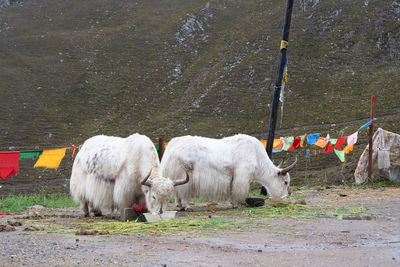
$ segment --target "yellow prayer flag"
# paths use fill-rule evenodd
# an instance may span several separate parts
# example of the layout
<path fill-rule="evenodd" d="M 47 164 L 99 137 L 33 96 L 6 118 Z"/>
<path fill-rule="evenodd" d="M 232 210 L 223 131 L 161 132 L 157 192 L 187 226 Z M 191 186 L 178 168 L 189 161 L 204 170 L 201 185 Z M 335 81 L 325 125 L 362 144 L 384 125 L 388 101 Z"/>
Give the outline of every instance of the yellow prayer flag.
<path fill-rule="evenodd" d="M 261 140 L 260 141 L 263 145 L 265 149 L 266 147 L 266 145 L 267 141 L 265 140 Z"/>
<path fill-rule="evenodd" d="M 301 140 L 300 145 L 300 147 L 304 147 L 304 139 L 306 138 L 307 134 L 302 135 L 304 136 L 300 136 Z"/>
<path fill-rule="evenodd" d="M 326 146 L 329 140 L 329 139 L 327 136 L 326 138 L 322 137 L 318 137 L 317 142 L 316 141 L 315 145 L 320 147 L 323 148 Z"/>
<path fill-rule="evenodd" d="M 35 164 L 34 167 L 35 168 L 39 167 L 50 168 L 57 170 L 60 164 L 62 159 L 64 158 L 66 151 L 67 148 L 60 148 L 62 149 L 57 149 L 43 150 L 43 151 L 38 160 Z"/>
<path fill-rule="evenodd" d="M 345 154 L 349 154 L 352 150 L 353 152 L 353 145 L 347 145 L 344 149 Z"/>
<path fill-rule="evenodd" d="M 283 144 L 283 140 L 281 139 L 274 139 L 273 146 L 273 150 L 280 150 L 282 148 Z M 260 140 L 260 141 L 263 145 L 265 149 L 266 147 L 267 141 L 265 140 Z"/>

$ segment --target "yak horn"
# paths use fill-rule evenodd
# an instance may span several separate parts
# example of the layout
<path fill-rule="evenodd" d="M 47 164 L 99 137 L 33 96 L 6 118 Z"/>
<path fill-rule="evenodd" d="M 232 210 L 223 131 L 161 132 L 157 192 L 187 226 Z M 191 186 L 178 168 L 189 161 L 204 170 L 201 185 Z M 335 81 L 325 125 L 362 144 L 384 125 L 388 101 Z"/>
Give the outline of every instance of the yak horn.
<path fill-rule="evenodd" d="M 297 163 L 298 158 L 296 156 L 295 162 L 293 163 L 289 166 L 280 170 L 278 174 L 281 175 L 286 175 L 290 170 L 294 168 Z"/>
<path fill-rule="evenodd" d="M 277 167 L 280 168 L 282 167 L 284 160 L 281 160 Z"/>
<path fill-rule="evenodd" d="M 151 174 L 152 170 L 150 170 L 150 171 L 146 177 L 142 180 L 141 179 L 141 184 L 144 185 L 149 186 L 147 187 L 151 187 L 152 183 L 151 185 L 151 181 L 147 181 Z"/>
<path fill-rule="evenodd" d="M 186 171 L 186 179 L 184 180 L 172 181 L 174 182 L 174 186 L 177 186 L 185 184 L 189 182 L 189 175 Z"/>

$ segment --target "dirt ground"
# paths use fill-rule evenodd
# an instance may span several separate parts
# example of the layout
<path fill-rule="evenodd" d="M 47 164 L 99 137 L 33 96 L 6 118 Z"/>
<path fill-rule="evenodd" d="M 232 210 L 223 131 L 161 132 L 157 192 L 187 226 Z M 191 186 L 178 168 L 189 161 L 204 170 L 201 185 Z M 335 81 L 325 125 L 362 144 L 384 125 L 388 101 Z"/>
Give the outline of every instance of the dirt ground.
<path fill-rule="evenodd" d="M 126 235 L 116 234 L 76 235 L 77 229 L 72 222 L 86 220 L 81 217 L 77 208 L 59 209 L 34 208 L 27 211 L 23 215 L 1 216 L 0 225 L 4 229 L 0 234 L 0 265 L 5 266 L 141 266 L 364 266 L 400 266 L 400 187 L 368 188 L 335 188 L 296 191 L 291 195 L 296 199 L 304 199 L 308 207 L 333 207 L 351 209 L 362 209 L 360 213 L 331 216 L 291 217 L 260 217 L 256 220 L 243 218 L 243 213 L 232 214 L 225 218 L 241 219 L 250 222 L 239 229 L 232 228 L 220 229 L 211 227 L 192 231 L 167 231 L 167 233 Z M 189 218 L 203 216 L 204 220 L 229 213 L 229 208 L 223 214 L 213 211 L 196 213 L 196 209 L 201 211 L 208 203 L 195 204 L 195 212 L 178 212 L 178 218 Z M 45 229 L 44 225 L 50 222 L 57 227 Z M 113 215 L 108 215 L 111 221 Z M 12 228 L 16 230 L 8 232 Z"/>

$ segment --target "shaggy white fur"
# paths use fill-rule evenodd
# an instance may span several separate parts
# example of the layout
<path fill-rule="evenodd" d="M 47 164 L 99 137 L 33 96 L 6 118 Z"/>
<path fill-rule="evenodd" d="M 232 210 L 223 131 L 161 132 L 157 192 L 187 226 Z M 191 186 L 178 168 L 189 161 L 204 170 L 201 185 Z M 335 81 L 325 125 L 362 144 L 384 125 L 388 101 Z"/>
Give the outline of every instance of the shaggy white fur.
<path fill-rule="evenodd" d="M 186 171 L 189 175 L 189 183 L 176 188 L 175 191 L 175 198 L 178 206 L 186 209 L 190 208 L 189 203 L 189 198 L 200 197 L 204 197 L 215 201 L 231 199 L 233 205 L 238 206 L 243 205 L 247 196 L 251 182 L 257 182 L 266 187 L 269 193 L 271 198 L 287 198 L 290 179 L 289 173 L 280 174 L 281 169 L 275 166 L 269 158 L 260 141 L 253 137 L 246 135 L 239 134 L 234 136 L 221 139 L 216 139 L 194 136 L 186 136 L 174 138 L 169 142 L 163 157 L 161 164 L 161 175 L 165 177 L 170 177 L 173 179 L 180 179 L 184 178 Z"/>
<path fill-rule="evenodd" d="M 95 213 L 99 213 L 105 209 L 125 208 L 130 207 L 134 204 L 146 205 L 150 212 L 157 214 L 162 212 L 166 209 L 165 199 L 172 197 L 174 184 L 171 180 L 159 176 L 159 161 L 156 149 L 150 139 L 144 135 L 134 134 L 126 138 L 107 136 L 102 135 L 93 137 L 85 141 L 77 155 L 73 165 L 70 183 L 70 192 L 75 201 L 79 202 L 85 216 L 89 215 L 88 205 L 91 205 Z M 152 184 L 151 188 L 141 184 L 142 179 L 148 175 L 151 170 L 151 175 L 148 182 Z"/>

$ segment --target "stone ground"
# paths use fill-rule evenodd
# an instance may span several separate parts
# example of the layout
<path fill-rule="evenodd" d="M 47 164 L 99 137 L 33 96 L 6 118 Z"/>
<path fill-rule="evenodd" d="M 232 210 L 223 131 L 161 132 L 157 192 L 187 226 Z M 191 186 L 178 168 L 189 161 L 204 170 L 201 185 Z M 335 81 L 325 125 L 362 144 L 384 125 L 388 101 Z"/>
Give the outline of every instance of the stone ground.
<path fill-rule="evenodd" d="M 40 209 L 26 211 L 25 215 L 1 216 L 0 220 L 3 230 L 0 234 L 0 266 L 7 266 L 148 266 L 366 266 L 400 266 L 400 187 L 386 187 L 384 188 L 332 188 L 316 190 L 301 190 L 293 193 L 299 198 L 304 198 L 308 206 L 324 205 L 328 206 L 333 205 L 350 208 L 362 205 L 365 209 L 361 215 L 326 218 L 317 217 L 309 218 L 268 218 L 251 222 L 243 229 L 238 230 L 226 229 L 205 229 L 193 232 L 181 232 L 152 235 L 122 235 L 118 234 L 76 235 L 75 230 L 71 225 L 71 220 L 85 220 L 80 217 L 78 208 L 58 209 Z M 49 231 L 43 230 L 43 222 L 50 220 L 60 228 Z M 185 212 L 178 212 L 178 218 L 189 218 L 195 213 Z M 195 205 L 195 210 L 204 207 L 203 203 Z M 16 231 L 7 232 L 12 226 Z M 67 233 L 62 229 L 74 229 Z M 210 211 L 210 216 L 216 215 Z"/>

